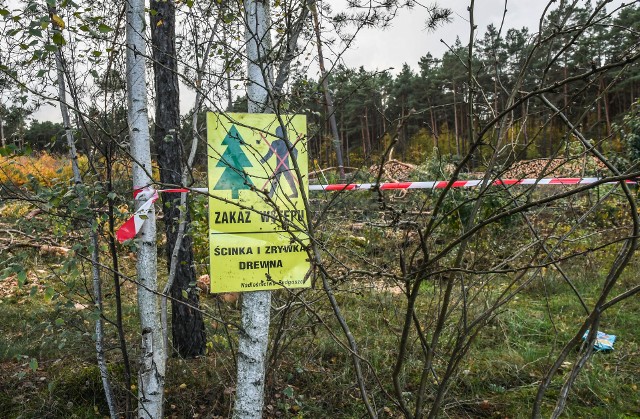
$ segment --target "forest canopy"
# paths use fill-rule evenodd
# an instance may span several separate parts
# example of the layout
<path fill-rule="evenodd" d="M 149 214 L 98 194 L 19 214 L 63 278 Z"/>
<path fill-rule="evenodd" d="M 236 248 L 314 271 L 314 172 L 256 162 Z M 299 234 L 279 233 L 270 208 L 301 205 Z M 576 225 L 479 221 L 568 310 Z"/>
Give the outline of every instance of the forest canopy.
<path fill-rule="evenodd" d="M 640 26 L 640 5 L 628 5 L 618 13 L 607 13 L 605 8 L 592 17 L 593 7 L 588 2 L 585 6 L 572 8 L 569 19 L 564 21 L 567 11 L 559 7 L 547 15 L 540 33 L 528 28 L 502 30 L 492 24 L 476 36 L 472 60 L 475 86 L 470 90 L 467 78 L 468 47 L 459 38 L 441 57 L 435 57 L 429 53 L 420 58 L 416 69 L 404 63 L 396 75 L 387 70 L 352 68 L 338 62 L 328 74 L 328 84 L 334 98 L 335 113 L 346 166 L 356 166 L 376 162 L 391 141 L 397 121 L 403 120 L 394 157 L 416 164 L 424 162 L 437 147 L 440 154 L 459 158 L 468 151 L 471 125 L 480 126 L 504 110 L 514 84 L 520 84 L 518 95 L 522 96 L 544 85 L 551 85 L 572 76 L 575 81 L 548 90 L 547 99 L 561 104 L 568 117 L 578 119 L 586 136 L 600 149 L 618 153 L 627 153 L 619 129 L 624 117 L 640 94 L 640 69 L 637 62 L 631 62 L 621 71 L 611 71 L 590 75 L 588 71 L 625 59 L 637 45 Z M 505 161 L 554 157 L 563 153 L 558 138 L 564 135 L 564 125 L 545 104 L 533 98 L 510 112 L 509 138 L 512 151 L 504 156 Z M 291 82 L 288 106 L 306 113 L 311 124 L 310 156 L 324 167 L 336 165 L 320 80 L 298 70 Z M 53 137 L 61 134 L 61 125 L 29 119 L 29 107 L 2 103 L 0 108 L 6 141 L 40 150 L 53 147 L 56 152 L 63 151 L 62 143 Z M 100 90 L 115 91 L 124 89 L 122 78 L 112 71 L 111 76 L 99 79 Z M 246 111 L 246 96 L 232 97 L 234 111 Z M 470 161 L 468 169 L 472 170 L 483 167 L 482 156 Z M 468 117 L 470 100 L 474 108 L 474 121 Z M 561 37 L 550 37 L 561 25 L 563 29 Z M 567 46 L 561 42 L 577 38 Z"/>

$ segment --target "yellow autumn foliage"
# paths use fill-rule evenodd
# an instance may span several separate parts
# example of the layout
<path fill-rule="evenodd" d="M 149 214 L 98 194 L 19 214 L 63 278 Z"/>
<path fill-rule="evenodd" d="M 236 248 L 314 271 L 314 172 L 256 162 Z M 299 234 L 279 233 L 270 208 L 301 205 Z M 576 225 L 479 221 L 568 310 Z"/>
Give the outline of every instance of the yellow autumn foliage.
<path fill-rule="evenodd" d="M 40 153 L 28 156 L 6 156 L 0 157 L 0 184 L 12 184 L 17 186 L 21 186 L 28 182 L 33 178 L 40 184 L 44 186 L 50 186 L 61 181 L 68 181 L 73 177 L 73 173 L 70 160 L 67 158 L 58 157 L 45 152 Z M 87 158 L 81 155 L 78 160 L 81 170 L 87 167 Z"/>

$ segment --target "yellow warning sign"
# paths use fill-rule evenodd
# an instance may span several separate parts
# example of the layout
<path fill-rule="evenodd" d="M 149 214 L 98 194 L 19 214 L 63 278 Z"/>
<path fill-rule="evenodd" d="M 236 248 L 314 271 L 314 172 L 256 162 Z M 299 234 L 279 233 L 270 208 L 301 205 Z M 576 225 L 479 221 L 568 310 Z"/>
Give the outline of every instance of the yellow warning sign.
<path fill-rule="evenodd" d="M 306 287 L 310 286 L 308 254 L 307 215 L 301 194 L 308 192 L 308 169 L 306 127 L 306 117 L 302 115 L 245 114 L 235 113 L 222 114 L 207 113 L 208 148 L 208 181 L 210 197 L 209 202 L 211 293 L 234 292 Z"/>

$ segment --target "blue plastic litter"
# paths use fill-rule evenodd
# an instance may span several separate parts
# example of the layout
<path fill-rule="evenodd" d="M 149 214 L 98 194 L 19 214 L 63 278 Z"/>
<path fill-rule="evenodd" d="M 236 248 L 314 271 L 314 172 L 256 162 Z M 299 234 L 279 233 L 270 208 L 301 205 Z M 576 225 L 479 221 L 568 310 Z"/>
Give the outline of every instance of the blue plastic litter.
<path fill-rule="evenodd" d="M 598 331 L 596 338 L 594 342 L 594 349 L 597 351 L 610 351 L 614 349 L 613 346 L 617 336 L 608 334 Z M 583 336 L 583 340 L 586 340 L 589 334 L 589 330 L 587 330 Z"/>

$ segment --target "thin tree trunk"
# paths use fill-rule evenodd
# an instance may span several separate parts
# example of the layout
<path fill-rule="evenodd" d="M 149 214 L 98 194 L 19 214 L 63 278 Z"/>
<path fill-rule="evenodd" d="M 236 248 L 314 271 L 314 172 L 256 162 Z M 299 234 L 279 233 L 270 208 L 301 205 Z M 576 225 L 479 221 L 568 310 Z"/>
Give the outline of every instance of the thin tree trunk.
<path fill-rule="evenodd" d="M 457 104 L 456 87 L 455 82 L 454 80 L 452 92 L 453 90 L 453 96 L 454 118 L 454 130 L 456 149 L 456 153 L 459 157 L 461 154 L 459 134 L 458 119 Z"/>
<path fill-rule="evenodd" d="M 6 147 L 6 139 L 4 135 L 4 125 L 2 115 L 2 111 L 0 108 L 0 137 L 1 145 L 2 147 Z"/>
<path fill-rule="evenodd" d="M 271 303 L 271 291 L 256 291 L 243 293 L 241 322 L 242 328 L 240 332 L 238 349 L 236 397 L 233 417 L 242 419 L 261 418 L 264 404 L 264 390 Z M 247 68 L 248 82 L 247 89 L 248 109 L 249 113 L 261 113 L 269 111 L 269 96 L 271 77 L 268 60 L 268 53 L 271 49 L 269 30 L 270 23 L 268 2 L 253 0 L 245 0 L 244 4 L 246 24 L 245 35 L 248 64 Z"/>
<path fill-rule="evenodd" d="M 138 258 L 137 262 L 138 300 L 141 328 L 140 366 L 138 384 L 138 418 L 151 419 L 163 417 L 163 400 L 166 358 L 160 315 L 160 308 L 156 294 L 158 289 L 157 272 L 156 215 L 152 205 L 138 235 Z M 151 162 L 150 139 L 147 103 L 145 64 L 145 41 L 143 37 L 145 30 L 145 0 L 131 0 L 126 3 L 127 27 L 126 34 L 127 54 L 127 84 L 128 120 L 130 140 L 130 152 L 134 162 L 132 170 L 134 189 L 144 188 L 152 183 L 151 173 L 152 167 Z M 146 200 L 151 198 L 150 190 L 144 190 L 136 198 L 136 209 Z"/>
<path fill-rule="evenodd" d="M 610 137 L 612 133 L 611 124 L 610 112 L 609 105 L 609 100 L 608 89 L 603 89 L 603 94 L 601 99 L 602 99 L 604 106 L 606 126 L 606 133 L 607 137 Z M 601 84 L 603 85 L 604 84 L 603 75 L 601 79 Z"/>
<path fill-rule="evenodd" d="M 366 163 L 368 160 L 368 151 L 366 143 L 365 123 L 366 119 L 363 115 L 360 119 L 361 123 L 361 130 L 362 144 L 362 148 L 363 152 L 362 153 L 363 157 L 363 161 Z"/>
<path fill-rule="evenodd" d="M 468 150 L 471 150 L 475 138 L 474 121 L 474 95 L 475 87 L 473 71 L 473 52 L 476 25 L 474 23 L 474 0 L 471 0 L 470 4 L 468 7 L 470 19 L 470 33 L 468 49 L 467 64 L 467 68 L 468 72 L 467 77 L 468 101 L 467 113 L 468 135 L 467 137 L 468 141 Z M 469 160 L 473 170 L 475 163 L 476 158 L 475 157 Z M 513 121 L 513 111 L 511 114 Z"/>
<path fill-rule="evenodd" d="M 521 117 L 523 126 L 522 133 L 523 131 L 524 143 L 526 145 L 526 150 L 530 149 L 529 145 L 528 126 L 528 111 L 529 101 L 527 100 L 523 105 L 522 109 L 522 113 Z M 525 152 L 525 158 L 527 158 L 527 152 Z"/>
<path fill-rule="evenodd" d="M 230 57 L 226 31 L 222 31 L 223 33 L 223 46 L 225 61 L 226 84 L 227 102 L 226 110 L 230 113 L 233 109 L 233 92 L 231 82 L 231 63 L 229 57 Z M 206 60 L 206 57 L 202 58 Z"/>
<path fill-rule="evenodd" d="M 406 126 L 406 124 L 402 124 L 401 131 L 399 137 L 402 138 L 401 145 L 402 157 L 403 161 L 406 160 L 407 137 Z M 405 118 L 405 97 L 404 95 L 401 99 L 401 118 Z"/>
<path fill-rule="evenodd" d="M 152 39 L 154 64 L 153 65 L 156 91 L 154 140 L 157 150 L 157 158 L 160 169 L 160 179 L 163 184 L 176 185 L 182 184 L 183 162 L 183 145 L 178 135 L 180 130 L 179 91 L 175 42 L 175 6 L 173 2 L 152 0 L 150 4 L 153 11 L 150 15 L 150 23 Z M 199 310 L 199 296 L 196 287 L 192 286 L 196 279 L 192 241 L 191 236 L 187 234 L 180 235 L 180 215 L 184 210 L 185 226 L 181 228 L 188 233 L 190 221 L 190 212 L 182 209 L 181 194 L 166 193 L 162 195 L 163 202 L 166 240 L 166 258 L 170 273 L 174 250 L 179 241 L 177 259 L 181 262 L 176 265 L 172 283 L 170 287 L 172 320 L 171 324 L 173 348 L 180 357 L 189 358 L 204 355 L 206 350 L 206 335 L 202 314 Z"/>
<path fill-rule="evenodd" d="M 439 142 L 437 128 L 436 121 L 433 109 L 433 106 L 430 99 L 428 99 L 428 104 L 430 111 L 430 116 L 432 131 L 432 135 L 434 139 L 434 146 L 439 149 Z M 430 150 L 427 151 L 430 152 Z"/>
<path fill-rule="evenodd" d="M 289 79 L 291 63 L 298 54 L 298 39 L 303 27 L 309 11 L 305 0 L 303 0 L 301 6 L 301 10 L 300 14 L 289 27 L 285 36 L 286 37 L 285 50 L 281 60 L 278 66 L 278 71 L 274 82 L 270 91 L 272 98 L 274 102 L 272 106 L 274 108 L 278 107 L 283 94 L 285 84 Z"/>
<path fill-rule="evenodd" d="M 124 366 L 124 380 L 125 388 L 131 388 L 131 364 L 130 364 L 123 321 L 121 290 L 119 268 L 115 234 L 114 198 L 108 198 L 108 205 L 109 247 L 112 260 L 113 278 L 114 294 L 116 309 L 116 326 L 118 333 L 119 343 L 122 355 L 122 363 Z M 106 156 L 107 184 L 107 191 L 109 195 L 113 190 L 113 186 L 112 167 L 113 163 L 110 147 L 108 146 Z M 125 397 L 125 418 L 132 418 L 131 403 L 131 394 L 127 391 Z"/>
<path fill-rule="evenodd" d="M 564 112 L 568 112 L 569 99 L 568 88 L 568 83 L 565 83 L 563 87 L 563 101 L 564 105 L 563 110 Z M 566 57 L 565 60 L 563 68 L 563 78 L 567 80 L 568 74 L 568 70 L 567 66 Z"/>
<path fill-rule="evenodd" d="M 344 150 L 346 157 L 346 162 L 347 166 L 350 166 L 350 154 L 349 137 L 346 133 L 345 131 L 346 131 L 344 123 L 344 112 L 342 112 L 341 115 L 341 143 L 345 145 L 345 150 Z"/>
<path fill-rule="evenodd" d="M 94 219 L 87 222 L 90 230 L 91 246 L 92 279 L 94 303 L 100 315 L 96 320 L 95 329 L 96 336 L 95 341 L 96 356 L 110 417 L 114 419 L 118 417 L 114 394 L 109 380 L 104 349 L 104 327 L 102 315 L 103 306 L 102 301 L 99 256 L 99 241 L 97 223 Z M 78 162 L 78 158 L 68 109 L 66 102 L 66 93 L 63 58 L 59 47 L 55 53 L 55 58 L 60 109 L 65 131 L 65 136 L 69 149 L 75 186 L 79 199 L 86 199 L 86 195 L 81 187 L 83 182 Z M 50 15 L 56 14 L 56 8 L 48 7 Z M 55 24 L 53 32 L 61 33 L 61 29 Z"/>
<path fill-rule="evenodd" d="M 333 146 L 335 151 L 339 175 L 341 180 L 345 180 L 344 164 L 343 162 L 342 147 L 336 121 L 335 110 L 332 97 L 328 85 L 328 74 L 325 67 L 323 55 L 322 40 L 321 42 L 320 31 L 319 18 L 315 0 L 309 1 L 309 8 L 313 17 L 318 54 L 318 58 L 320 70 L 320 75 L 322 82 L 322 87 L 324 95 L 326 111 L 329 118 L 329 123 L 333 140 Z"/>
<path fill-rule="evenodd" d="M 367 161 L 369 161 L 372 153 L 372 145 L 370 133 L 369 124 L 368 107 L 365 107 L 364 123 L 365 135 L 364 137 L 366 141 L 367 153 Z"/>

